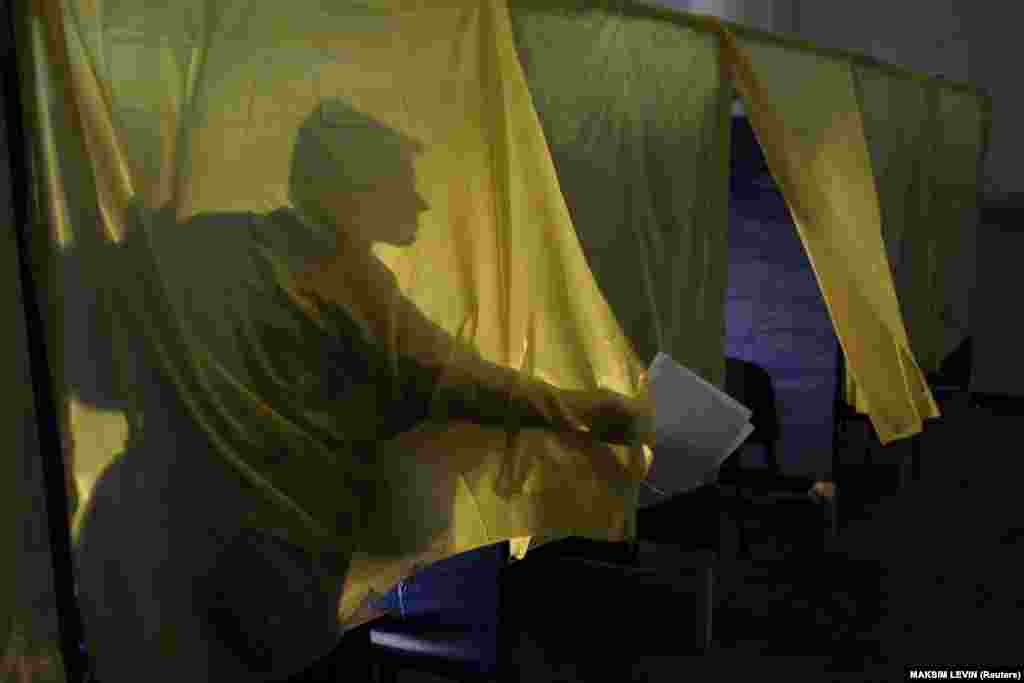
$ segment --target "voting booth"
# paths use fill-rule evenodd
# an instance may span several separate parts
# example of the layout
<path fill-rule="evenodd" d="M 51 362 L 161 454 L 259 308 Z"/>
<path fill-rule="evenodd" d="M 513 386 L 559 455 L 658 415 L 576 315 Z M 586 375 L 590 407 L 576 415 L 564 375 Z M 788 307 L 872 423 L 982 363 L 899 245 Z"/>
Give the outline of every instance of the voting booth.
<path fill-rule="evenodd" d="M 908 237 L 918 230 L 970 208 L 970 177 L 933 177 L 928 211 L 907 219 L 895 168 L 911 157 L 892 151 L 907 138 L 885 127 L 905 82 L 921 86 L 923 114 L 943 132 L 915 146 L 915 169 L 967 168 L 972 135 L 988 104 L 973 90 L 717 21 L 626 2 L 295 2 L 13 3 L 17 63 L 5 93 L 20 121 L 6 122 L 15 164 L 9 270 L 24 264 L 22 300 L 11 290 L 10 317 L 27 321 L 26 336 L 9 336 L 11 368 L 32 368 L 31 381 L 17 380 L 9 433 L 43 435 L 11 461 L 4 502 L 5 542 L 17 560 L 4 568 L 0 639 L 6 662 L 31 663 L 55 678 L 81 664 L 74 613 L 79 608 L 100 680 L 184 680 L 229 676 L 256 661 L 266 677 L 289 675 L 330 650 L 360 609 L 426 565 L 509 539 L 520 557 L 532 538 L 632 539 L 639 495 L 656 459 L 689 458 L 686 447 L 655 453 L 626 422 L 654 411 L 648 371 L 660 352 L 712 389 L 722 387 L 728 269 L 730 113 L 738 94 L 804 248 L 846 359 L 846 398 L 869 418 L 883 444 L 911 436 L 938 411 L 921 371 L 942 345 L 925 283 L 950 243 Z M 227 650 L 206 633 L 227 621 L 260 635 Z M 906 296 L 890 257 L 893 243 L 905 245 Z M 964 133 L 939 164 L 921 150 Z M 272 592 L 257 579 L 275 572 L 292 577 Z M 713 458 L 720 458 L 742 434 L 742 419 Z M 257 572 L 243 569 L 260 556 L 270 563 Z M 76 607 L 55 616 L 58 595 Z"/>

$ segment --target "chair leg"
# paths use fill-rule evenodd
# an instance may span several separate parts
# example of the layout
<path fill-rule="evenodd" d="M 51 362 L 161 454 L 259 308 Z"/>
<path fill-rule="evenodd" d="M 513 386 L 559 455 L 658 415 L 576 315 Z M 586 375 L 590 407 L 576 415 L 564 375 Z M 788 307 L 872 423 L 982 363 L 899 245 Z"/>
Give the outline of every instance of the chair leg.
<path fill-rule="evenodd" d="M 743 494 L 741 489 L 738 485 L 735 491 L 732 495 L 733 499 L 730 507 L 737 534 L 737 553 L 738 559 L 746 559 L 750 556 L 745 523 L 745 510 Z"/>
<path fill-rule="evenodd" d="M 865 439 L 863 464 L 869 468 L 873 463 L 873 447 L 872 434 L 869 426 L 866 430 Z"/>
<path fill-rule="evenodd" d="M 741 518 L 737 519 L 738 533 L 738 552 L 740 559 L 749 559 L 751 555 L 749 542 L 746 527 L 745 520 Z"/>
<path fill-rule="evenodd" d="M 830 504 L 828 512 L 831 516 L 831 534 L 834 540 L 839 538 L 840 524 L 839 516 L 840 510 L 840 489 L 835 480 L 839 477 L 833 476 L 833 499 Z"/>
<path fill-rule="evenodd" d="M 911 478 L 910 474 L 912 455 L 913 454 L 900 458 L 898 463 L 897 482 L 898 491 L 903 491 L 906 487 Z M 912 452 L 917 437 L 911 437 L 911 442 L 910 446 Z"/>
<path fill-rule="evenodd" d="M 398 683 L 398 674 L 399 668 L 389 661 L 387 657 L 379 655 L 375 657 L 373 665 L 374 677 L 374 683 Z"/>
<path fill-rule="evenodd" d="M 496 680 L 496 683 L 521 683 L 522 677 L 522 673 L 518 659 L 510 662 L 506 657 L 506 661 L 501 662 L 499 668 Z"/>
<path fill-rule="evenodd" d="M 705 592 L 703 604 L 703 617 L 700 624 L 698 622 L 698 632 L 702 641 L 698 643 L 699 651 L 704 652 L 710 649 L 713 639 L 713 629 L 714 595 L 713 597 L 714 583 L 714 569 L 708 566 L 705 570 Z"/>
<path fill-rule="evenodd" d="M 602 683 L 606 681 L 619 681 L 628 682 L 632 680 L 632 666 L 630 658 L 621 655 L 615 656 L 597 656 L 580 662 L 577 667 L 580 683 Z"/>
<path fill-rule="evenodd" d="M 921 441 L 924 436 L 926 427 L 923 427 L 922 433 L 916 437 L 915 437 L 912 449 L 911 462 L 911 479 L 915 482 L 920 481 L 921 473 Z"/>
<path fill-rule="evenodd" d="M 514 618 L 514 614 L 507 588 L 508 582 L 504 580 L 499 580 L 499 607 L 497 672 L 496 683 L 519 683 L 521 677 L 520 660 L 522 656 L 522 638 L 518 621 Z"/>
<path fill-rule="evenodd" d="M 765 444 L 766 463 L 774 477 L 781 477 L 781 469 L 778 462 L 775 445 L 775 441 L 770 441 Z"/>
<path fill-rule="evenodd" d="M 831 470 L 829 478 L 833 485 L 833 495 L 831 509 L 831 531 L 833 539 L 838 536 L 839 528 L 838 499 L 838 493 L 841 479 L 842 461 L 842 448 L 845 441 L 845 432 L 843 428 L 844 424 L 841 416 L 837 415 L 835 419 L 831 460 Z"/>

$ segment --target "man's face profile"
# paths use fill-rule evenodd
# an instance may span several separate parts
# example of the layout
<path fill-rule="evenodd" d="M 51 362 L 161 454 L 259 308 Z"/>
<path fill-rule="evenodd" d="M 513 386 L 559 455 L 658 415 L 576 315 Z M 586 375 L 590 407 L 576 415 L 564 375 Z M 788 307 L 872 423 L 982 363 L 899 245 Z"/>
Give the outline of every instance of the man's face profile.
<path fill-rule="evenodd" d="M 358 215 L 361 224 L 359 228 L 368 240 L 398 246 L 408 246 L 414 243 L 418 234 L 420 214 L 429 209 L 429 204 L 417 193 L 414 165 L 410 154 L 404 158 L 398 171 L 393 175 L 381 178 L 364 193 L 360 193 Z"/>
<path fill-rule="evenodd" d="M 419 225 L 419 215 L 430 207 L 416 191 L 415 159 L 423 150 L 422 144 L 373 118 L 354 109 L 342 100 L 331 100 L 324 103 L 309 117 L 300 130 L 293 159 L 291 183 L 298 204 L 305 203 L 311 217 L 334 225 L 342 241 L 361 248 L 377 243 L 408 247 L 416 241 Z"/>

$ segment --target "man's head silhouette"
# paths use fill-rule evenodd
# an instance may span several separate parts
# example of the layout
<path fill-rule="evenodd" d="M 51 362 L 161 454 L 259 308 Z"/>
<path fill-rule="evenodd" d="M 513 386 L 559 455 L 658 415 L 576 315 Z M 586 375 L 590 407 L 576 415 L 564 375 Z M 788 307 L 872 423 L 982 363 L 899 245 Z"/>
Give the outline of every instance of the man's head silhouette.
<path fill-rule="evenodd" d="M 338 238 L 345 243 L 366 246 L 376 242 L 405 246 L 415 242 L 419 215 L 429 207 L 415 190 L 414 157 L 423 150 L 420 143 L 373 118 L 356 110 L 343 100 L 331 99 L 322 102 L 303 123 L 298 132 L 290 169 L 289 188 L 291 203 L 307 221 L 323 228 L 336 230 Z"/>

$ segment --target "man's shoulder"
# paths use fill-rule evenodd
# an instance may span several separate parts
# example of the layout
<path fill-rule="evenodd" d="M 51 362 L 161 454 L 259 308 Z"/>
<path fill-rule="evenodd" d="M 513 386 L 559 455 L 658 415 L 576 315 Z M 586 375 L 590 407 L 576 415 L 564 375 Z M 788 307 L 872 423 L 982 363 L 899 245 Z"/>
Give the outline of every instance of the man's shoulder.
<path fill-rule="evenodd" d="M 177 216 L 174 209 L 140 212 L 123 245 L 144 277 L 158 276 L 170 291 L 206 291 L 221 294 L 237 290 L 239 285 L 258 283 L 261 277 L 253 256 L 254 226 L 266 220 L 262 214 L 251 212 L 215 212 L 201 213 L 185 218 Z M 206 297 L 205 306 L 224 300 L 223 296 Z M 153 273 L 143 273 L 148 267 Z"/>
<path fill-rule="evenodd" d="M 173 211 L 161 210 L 150 215 L 151 224 L 146 231 L 151 249 L 166 263 L 171 259 L 192 264 L 196 268 L 230 269 L 238 266 L 240 260 L 248 260 L 255 237 L 260 231 L 260 226 L 267 221 L 267 215 L 255 212 L 233 211 L 199 213 L 186 218 L 179 218 Z"/>
<path fill-rule="evenodd" d="M 203 236 L 222 242 L 234 239 L 250 239 L 268 219 L 266 214 L 254 212 L 226 211 L 224 212 L 208 212 L 196 214 L 179 224 L 181 230 L 195 237 Z"/>
<path fill-rule="evenodd" d="M 130 221 L 132 227 L 128 232 L 129 238 L 134 235 L 148 234 L 153 242 L 178 242 L 203 237 L 217 241 L 223 241 L 251 236 L 255 228 L 267 220 L 267 214 L 242 211 L 218 211 L 197 213 L 187 217 L 180 217 L 175 209 L 167 207 L 157 209 L 135 210 Z"/>

